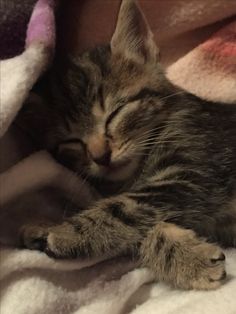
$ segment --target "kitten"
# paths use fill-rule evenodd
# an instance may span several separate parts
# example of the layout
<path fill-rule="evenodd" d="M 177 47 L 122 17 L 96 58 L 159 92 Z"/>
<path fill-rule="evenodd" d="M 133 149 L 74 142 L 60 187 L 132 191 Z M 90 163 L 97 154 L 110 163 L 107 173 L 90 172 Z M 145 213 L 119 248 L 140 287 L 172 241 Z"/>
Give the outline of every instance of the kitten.
<path fill-rule="evenodd" d="M 218 287 L 225 277 L 224 255 L 219 247 L 205 241 L 202 237 L 225 246 L 236 246 L 236 240 L 236 106 L 211 103 L 200 99 L 172 85 L 166 78 L 159 64 L 158 52 L 149 29 L 143 16 L 133 1 L 126 0 L 122 3 L 115 32 L 109 46 L 98 47 L 77 57 L 57 62 L 43 82 L 42 101 L 38 103 L 28 103 L 20 115 L 24 123 L 34 130 L 34 134 L 44 148 L 48 149 L 56 158 L 68 167 L 78 173 L 100 192 L 103 197 L 88 208 L 66 220 L 63 224 L 48 228 L 40 226 L 26 226 L 23 230 L 23 242 L 27 248 L 44 250 L 48 255 L 57 258 L 112 256 L 128 253 L 140 258 L 142 265 L 149 267 L 155 274 L 157 279 L 185 289 L 212 289 Z"/>

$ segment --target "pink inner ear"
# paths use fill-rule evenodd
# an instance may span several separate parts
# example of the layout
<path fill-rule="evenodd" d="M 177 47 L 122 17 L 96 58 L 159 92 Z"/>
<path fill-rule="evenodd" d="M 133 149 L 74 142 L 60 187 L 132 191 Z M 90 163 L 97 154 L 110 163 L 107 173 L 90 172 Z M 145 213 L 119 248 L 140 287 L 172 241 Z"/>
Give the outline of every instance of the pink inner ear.
<path fill-rule="evenodd" d="M 55 21 L 54 14 L 55 0 L 38 0 L 35 6 L 28 26 L 26 42 L 26 46 L 28 46 L 34 42 L 39 42 L 44 44 L 45 46 L 54 48 L 55 42 Z"/>

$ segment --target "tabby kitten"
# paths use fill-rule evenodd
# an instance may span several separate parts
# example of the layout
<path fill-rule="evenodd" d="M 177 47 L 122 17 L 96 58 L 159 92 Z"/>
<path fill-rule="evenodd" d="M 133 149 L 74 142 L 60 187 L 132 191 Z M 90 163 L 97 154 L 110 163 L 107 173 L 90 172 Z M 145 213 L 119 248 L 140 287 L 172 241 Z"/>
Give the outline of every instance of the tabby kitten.
<path fill-rule="evenodd" d="M 56 61 L 54 66 L 44 81 L 43 100 L 35 103 L 28 103 L 21 114 L 25 124 L 28 124 L 44 147 L 53 153 L 56 158 L 83 177 L 100 192 L 103 197 L 85 210 L 76 214 L 62 224 L 48 228 L 40 226 L 26 226 L 23 230 L 23 241 L 25 246 L 31 249 L 39 249 L 56 258 L 115 256 L 129 252 L 140 259 L 143 265 L 149 267 L 155 274 L 157 279 L 185 289 L 213 289 L 219 286 L 225 277 L 224 255 L 219 247 L 209 242 L 217 242 L 225 246 L 236 246 L 236 106 L 211 103 L 200 99 L 172 85 L 166 78 L 159 64 L 158 52 L 149 29 L 143 16 L 133 1 L 127 0 L 122 3 L 115 32 L 109 46 L 100 47 L 60 63 Z M 200 237 L 208 239 L 209 243 Z"/>

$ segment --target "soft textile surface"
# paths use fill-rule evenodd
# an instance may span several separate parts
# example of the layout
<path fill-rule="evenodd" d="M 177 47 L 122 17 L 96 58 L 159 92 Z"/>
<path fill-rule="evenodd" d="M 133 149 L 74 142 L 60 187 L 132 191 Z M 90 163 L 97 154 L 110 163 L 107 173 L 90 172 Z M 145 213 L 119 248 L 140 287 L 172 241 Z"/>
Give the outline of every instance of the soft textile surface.
<path fill-rule="evenodd" d="M 41 73 L 45 68 L 48 63 L 54 44 L 54 36 L 55 32 L 54 27 L 54 18 L 49 1 L 43 0 L 39 0 L 36 5 L 30 20 L 28 27 L 26 39 L 26 49 L 22 54 L 12 58 L 1 61 L 0 67 L 1 73 L 1 106 L 0 129 L 0 136 L 2 136 L 14 118 L 28 94 L 33 85 L 36 81 Z"/>
<path fill-rule="evenodd" d="M 183 314 L 218 313 L 235 314 L 236 262 L 235 264 L 236 254 L 235 250 L 226 253 L 229 278 L 227 283 L 219 289 L 214 291 L 178 291 L 160 283 L 152 283 L 152 275 L 145 269 L 132 270 L 132 264 L 122 258 L 105 262 L 86 268 L 80 269 L 90 263 L 54 262 L 43 254 L 29 251 L 17 251 L 6 249 L 1 251 L 1 289 L 1 314 L 42 314 L 59 314 L 63 313 L 94 314 L 154 314 L 158 313 L 165 314 Z"/>
<path fill-rule="evenodd" d="M 54 261 L 41 253 L 2 246 L 0 253 L 1 314 L 24 314 L 85 313 L 118 314 L 133 313 L 137 314 L 168 313 L 217 313 L 236 314 L 236 302 L 235 298 L 236 280 L 236 249 L 226 251 L 228 279 L 223 287 L 215 291 L 205 292 L 174 290 L 161 283 L 153 283 L 151 274 L 145 269 L 135 269 L 133 262 L 121 258 L 103 262 L 93 261 Z M 236 14 L 236 1 L 209 0 L 206 7 L 206 0 L 174 1 L 159 1 L 158 27 L 162 32 L 160 37 L 161 45 L 167 53 L 166 69 L 169 77 L 173 82 L 200 96 L 214 100 L 236 103 L 236 22 L 233 18 L 223 21 L 220 30 L 209 38 L 205 28 L 194 31 L 196 27 L 204 26 Z M 1 107 L 0 124 L 1 146 L 1 169 L 8 169 L 0 175 L 0 204 L 5 204 L 20 194 L 31 191 L 45 185 L 60 185 L 61 178 L 73 183 L 72 174 L 54 162 L 46 152 L 39 152 L 18 163 L 22 156 L 27 156 L 31 150 L 26 140 L 23 145 L 19 144 L 19 131 L 10 130 L 6 132 L 31 87 L 50 61 L 54 40 L 52 1 L 38 0 L 27 31 L 26 50 L 14 58 L 1 61 Z M 1 210 L 1 232 L 14 237 L 16 232 L 11 223 L 22 221 L 27 218 L 23 210 L 14 213 L 13 217 Z M 79 197 L 86 200 L 90 197 L 86 186 Z M 197 34 L 195 45 L 191 34 Z M 82 185 L 78 180 L 77 187 L 79 192 Z M 71 189 L 69 183 L 66 188 Z M 3 240 L 5 234 L 1 234 Z"/>
<path fill-rule="evenodd" d="M 180 86 L 199 96 L 210 100 L 231 103 L 236 103 L 236 21 L 233 21 L 215 34 L 211 38 L 194 49 L 168 68 L 168 78 Z"/>

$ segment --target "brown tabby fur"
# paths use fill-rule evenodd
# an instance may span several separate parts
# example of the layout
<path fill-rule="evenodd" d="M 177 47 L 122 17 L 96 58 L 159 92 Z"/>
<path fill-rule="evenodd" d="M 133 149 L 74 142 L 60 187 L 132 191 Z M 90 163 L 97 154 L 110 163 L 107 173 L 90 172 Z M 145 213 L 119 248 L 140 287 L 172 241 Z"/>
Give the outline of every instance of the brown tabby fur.
<path fill-rule="evenodd" d="M 230 105 L 209 103 L 183 91 L 172 85 L 166 78 L 158 62 L 158 52 L 152 39 L 152 35 L 140 11 L 133 1 L 127 0 L 122 3 L 116 29 L 109 46 L 98 47 L 77 57 L 69 58 L 65 60 L 55 60 L 54 66 L 35 90 L 41 94 L 37 101 L 30 99 L 18 118 L 32 130 L 41 147 L 46 148 L 61 162 L 82 176 L 101 193 L 102 198 L 90 207 L 66 220 L 63 224 L 51 227 L 37 226 L 26 226 L 23 231 L 23 242 L 26 247 L 39 249 L 56 258 L 113 256 L 128 253 L 140 258 L 142 264 L 149 267 L 155 274 L 157 279 L 185 289 L 211 289 L 219 287 L 225 277 L 224 255 L 219 247 L 210 243 L 217 242 L 225 246 L 236 246 L 236 204 L 235 200 L 236 174 L 236 107 Z"/>

